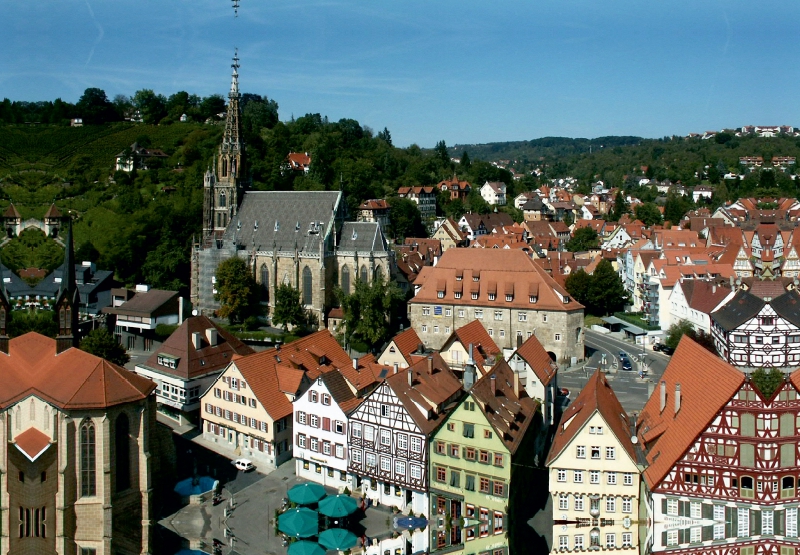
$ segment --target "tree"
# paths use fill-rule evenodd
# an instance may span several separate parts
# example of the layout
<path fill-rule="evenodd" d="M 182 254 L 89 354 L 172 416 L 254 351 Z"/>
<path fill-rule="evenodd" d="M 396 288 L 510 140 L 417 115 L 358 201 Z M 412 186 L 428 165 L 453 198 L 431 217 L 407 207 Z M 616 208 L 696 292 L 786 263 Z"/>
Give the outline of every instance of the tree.
<path fill-rule="evenodd" d="M 570 252 L 575 252 L 586 251 L 597 248 L 599 245 L 599 238 L 597 233 L 592 227 L 583 227 L 576 230 L 575 231 L 572 238 L 566 243 L 566 249 Z"/>
<path fill-rule="evenodd" d="M 76 105 L 76 109 L 86 124 L 100 124 L 117 119 L 117 114 L 115 108 L 108 99 L 104 90 L 97 88 L 87 88 Z"/>
<path fill-rule="evenodd" d="M 769 399 L 778 388 L 784 383 L 785 377 L 783 373 L 779 368 L 775 367 L 772 368 L 768 371 L 761 367 L 760 367 L 751 374 L 751 380 L 765 398 Z"/>
<path fill-rule="evenodd" d="M 587 306 L 594 315 L 608 315 L 623 309 L 628 300 L 628 295 L 620 278 L 610 262 L 604 259 L 597 266 L 592 274 L 587 294 Z"/>
<path fill-rule="evenodd" d="M 93 330 L 82 339 L 80 343 L 80 349 L 118 365 L 123 366 L 131 359 L 125 349 L 119 342 L 116 337 L 104 328 L 99 328 Z"/>
<path fill-rule="evenodd" d="M 358 279 L 352 294 L 344 295 L 342 289 L 337 289 L 336 293 L 339 298 L 344 314 L 343 323 L 343 339 L 347 345 L 357 342 L 363 343 L 372 351 L 381 346 L 392 329 L 392 322 L 404 300 L 403 294 L 394 283 L 387 283 L 382 280 L 374 280 L 371 284 Z"/>
<path fill-rule="evenodd" d="M 582 269 L 570 273 L 565 280 L 565 287 L 571 296 L 580 303 L 586 305 L 589 288 L 591 283 L 592 277 Z"/>
<path fill-rule="evenodd" d="M 131 100 L 136 109 L 140 111 L 144 123 L 152 124 L 156 124 L 167 115 L 166 98 L 162 95 L 157 95 L 152 89 L 143 89 L 135 92 Z"/>
<path fill-rule="evenodd" d="M 284 327 L 284 329 L 288 329 L 288 325 L 297 326 L 301 326 L 307 323 L 308 317 L 301 303 L 300 291 L 287 284 L 280 284 L 275 293 L 275 305 L 272 318 L 273 323 Z"/>
<path fill-rule="evenodd" d="M 222 262 L 217 268 L 215 285 L 217 292 L 214 298 L 222 303 L 218 313 L 221 318 L 228 318 L 231 324 L 241 323 L 250 315 L 257 314 L 259 306 L 259 293 L 258 286 L 247 264 L 242 258 L 232 257 Z"/>
<path fill-rule="evenodd" d="M 656 204 L 648 202 L 646 203 L 640 204 L 635 207 L 635 215 L 645 226 L 649 227 L 657 224 L 661 224 L 663 220 L 662 215 Z"/>
<path fill-rule="evenodd" d="M 673 224 L 678 224 L 691 207 L 690 201 L 683 196 L 670 191 L 668 195 L 664 208 L 664 220 L 671 222 Z"/>
<path fill-rule="evenodd" d="M 464 150 L 461 157 L 460 162 L 460 167 L 467 171 L 469 170 L 471 165 L 471 161 L 469 156 L 466 150 Z"/>
<path fill-rule="evenodd" d="M 615 199 L 614 205 L 609 215 L 609 220 L 614 221 L 618 221 L 624 214 L 629 213 L 629 205 L 624 196 L 621 190 L 618 190 Z"/>
<path fill-rule="evenodd" d="M 390 130 L 389 132 L 388 128 L 384 127 L 384 130 L 380 132 L 377 134 L 377 138 L 382 140 L 387 143 L 389 147 L 393 146 Z"/>
<path fill-rule="evenodd" d="M 438 142 L 437 141 L 434 151 L 436 155 L 442 163 L 449 164 L 449 156 L 446 144 L 444 140 L 442 140 Z"/>
<path fill-rule="evenodd" d="M 685 335 L 689 337 L 701 346 L 716 355 L 717 353 L 712 336 L 702 331 L 697 331 L 689 321 L 685 320 L 681 320 L 669 326 L 671 327 L 667 330 L 667 335 L 664 343 L 675 350 L 680 342 L 681 338 Z"/>
<path fill-rule="evenodd" d="M 390 207 L 389 217 L 390 223 L 390 232 L 393 238 L 398 239 L 408 237 L 427 237 L 427 232 L 421 220 L 421 215 L 417 206 L 414 202 L 409 199 L 396 197 L 392 197 L 387 200 Z"/>

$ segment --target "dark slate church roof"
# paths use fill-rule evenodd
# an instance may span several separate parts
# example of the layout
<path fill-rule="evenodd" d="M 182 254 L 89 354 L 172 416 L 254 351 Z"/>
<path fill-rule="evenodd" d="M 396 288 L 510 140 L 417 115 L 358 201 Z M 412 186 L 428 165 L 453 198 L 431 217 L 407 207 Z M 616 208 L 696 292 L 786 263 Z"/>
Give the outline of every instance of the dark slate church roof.
<path fill-rule="evenodd" d="M 338 243 L 338 252 L 357 252 L 361 253 L 372 252 L 376 253 L 388 251 L 388 246 L 378 223 L 374 222 L 346 222 L 343 225 L 340 237 Z"/>
<path fill-rule="evenodd" d="M 760 312 L 766 302 L 758 297 L 746 291 L 742 290 L 737 293 L 731 300 L 722 307 L 710 315 L 714 321 L 727 331 L 733 330 L 754 317 Z"/>
<path fill-rule="evenodd" d="M 236 243 L 246 249 L 256 248 L 261 251 L 272 251 L 274 246 L 278 251 L 294 251 L 296 245 L 298 252 L 319 253 L 320 243 L 332 230 L 333 219 L 340 208 L 341 200 L 341 192 L 313 191 L 248 191 L 244 195 L 237 215 L 228 226 L 224 234 L 224 241 L 229 242 L 236 238 Z"/>
<path fill-rule="evenodd" d="M 800 296 L 796 290 L 789 291 L 778 297 L 772 300 L 770 304 L 778 315 L 790 322 L 795 326 L 800 328 Z"/>

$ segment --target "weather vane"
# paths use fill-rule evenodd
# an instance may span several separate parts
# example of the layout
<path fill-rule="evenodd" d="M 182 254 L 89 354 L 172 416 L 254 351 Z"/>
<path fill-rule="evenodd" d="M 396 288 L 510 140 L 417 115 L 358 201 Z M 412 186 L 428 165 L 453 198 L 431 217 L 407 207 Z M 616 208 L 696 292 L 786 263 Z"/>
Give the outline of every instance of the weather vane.
<path fill-rule="evenodd" d="M 235 12 L 235 16 L 238 17 L 239 0 L 232 0 L 233 7 Z"/>

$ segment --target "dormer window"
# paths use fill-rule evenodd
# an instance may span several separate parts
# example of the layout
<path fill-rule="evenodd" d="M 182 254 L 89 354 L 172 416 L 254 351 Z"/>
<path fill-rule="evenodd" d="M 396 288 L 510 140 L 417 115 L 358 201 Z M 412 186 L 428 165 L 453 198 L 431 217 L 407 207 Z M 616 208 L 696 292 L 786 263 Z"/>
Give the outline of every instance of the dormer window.
<path fill-rule="evenodd" d="M 480 281 L 479 280 L 479 275 L 474 275 L 473 277 L 473 281 L 476 282 Z"/>
<path fill-rule="evenodd" d="M 454 295 L 455 299 L 460 299 L 462 297 L 462 293 L 460 292 L 455 292 Z"/>
<path fill-rule="evenodd" d="M 537 302 L 538 298 L 537 296 L 529 296 L 529 302 L 533 304 L 534 304 Z"/>
<path fill-rule="evenodd" d="M 445 291 L 441 290 L 437 292 L 437 296 L 439 299 L 443 299 L 445 295 Z"/>
<path fill-rule="evenodd" d="M 477 300 L 478 298 L 478 292 L 472 292 L 472 297 L 471 295 L 472 300 Z"/>
<path fill-rule="evenodd" d="M 166 354 L 159 354 L 157 358 L 157 362 L 158 364 L 167 368 L 174 369 L 178 366 L 179 358 Z"/>
<path fill-rule="evenodd" d="M 456 281 L 462 281 L 463 277 L 462 275 L 458 274 L 456 276 Z"/>
<path fill-rule="evenodd" d="M 496 300 L 496 294 L 494 293 L 489 293 L 488 297 L 489 301 L 493 301 Z"/>
<path fill-rule="evenodd" d="M 513 299 L 513 295 L 508 295 L 508 293 L 505 297 L 506 302 L 511 302 Z"/>

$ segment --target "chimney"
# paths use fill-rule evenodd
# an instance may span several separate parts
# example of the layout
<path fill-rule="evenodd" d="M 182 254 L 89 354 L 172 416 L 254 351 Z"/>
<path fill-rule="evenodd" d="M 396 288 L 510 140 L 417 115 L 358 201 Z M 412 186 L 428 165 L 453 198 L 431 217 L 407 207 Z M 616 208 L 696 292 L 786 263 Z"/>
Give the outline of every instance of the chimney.
<path fill-rule="evenodd" d="M 424 344 L 420 343 L 419 343 L 417 347 L 417 353 L 421 354 L 425 352 L 425 349 Z"/>
<path fill-rule="evenodd" d="M 681 385 L 678 383 L 676 383 L 675 390 L 675 406 L 674 413 L 676 414 L 679 412 L 681 403 Z"/>
<path fill-rule="evenodd" d="M 490 378 L 491 390 L 493 396 L 496 395 L 496 375 L 492 374 Z"/>
<path fill-rule="evenodd" d="M 183 296 L 180 296 L 178 300 L 179 304 L 178 311 L 178 325 L 181 325 L 183 323 L 184 307 L 184 300 Z"/>
<path fill-rule="evenodd" d="M 193 332 L 192 335 L 192 343 L 195 349 L 198 350 L 202 348 L 202 344 L 201 335 L 199 332 Z"/>
<path fill-rule="evenodd" d="M 431 355 L 427 357 L 427 370 L 429 375 L 433 375 L 433 356 Z"/>
<path fill-rule="evenodd" d="M 358 368 L 358 359 L 354 357 L 352 360 L 353 368 L 357 370 Z"/>
<path fill-rule="evenodd" d="M 393 374 L 397 374 L 398 370 L 398 364 L 399 363 L 395 362 L 393 364 Z"/>
<path fill-rule="evenodd" d="M 411 388 L 413 385 L 413 372 L 410 366 L 407 370 L 408 386 Z"/>
<path fill-rule="evenodd" d="M 511 378 L 513 386 L 513 390 L 516 398 L 519 399 L 520 395 L 519 386 L 519 381 L 518 377 L 516 373 L 512 373 L 512 377 Z"/>
<path fill-rule="evenodd" d="M 662 413 L 665 408 L 666 404 L 666 383 L 665 381 L 661 381 L 660 386 L 660 413 L 661 411 Z"/>
<path fill-rule="evenodd" d="M 475 361 L 474 363 L 473 351 L 474 347 L 473 343 L 469 343 L 469 357 L 467 361 L 467 365 L 473 365 L 474 367 Z"/>
<path fill-rule="evenodd" d="M 212 327 L 205 330 L 206 339 L 207 339 L 210 346 L 216 346 L 218 343 L 218 333 L 217 329 Z"/>

